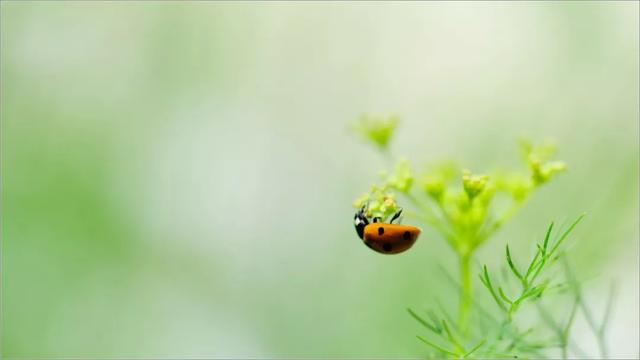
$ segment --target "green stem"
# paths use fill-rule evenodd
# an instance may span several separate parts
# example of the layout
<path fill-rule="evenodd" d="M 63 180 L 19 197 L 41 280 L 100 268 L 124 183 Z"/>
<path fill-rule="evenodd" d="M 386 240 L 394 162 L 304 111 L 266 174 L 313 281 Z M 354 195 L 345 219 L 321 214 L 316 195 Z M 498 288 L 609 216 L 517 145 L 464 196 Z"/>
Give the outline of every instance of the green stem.
<path fill-rule="evenodd" d="M 470 266 L 471 254 L 460 254 L 459 260 L 460 262 L 460 282 L 461 286 L 460 291 L 459 309 L 458 316 L 458 325 L 463 333 L 467 331 L 468 325 L 469 310 L 470 310 L 472 295 L 472 288 Z"/>

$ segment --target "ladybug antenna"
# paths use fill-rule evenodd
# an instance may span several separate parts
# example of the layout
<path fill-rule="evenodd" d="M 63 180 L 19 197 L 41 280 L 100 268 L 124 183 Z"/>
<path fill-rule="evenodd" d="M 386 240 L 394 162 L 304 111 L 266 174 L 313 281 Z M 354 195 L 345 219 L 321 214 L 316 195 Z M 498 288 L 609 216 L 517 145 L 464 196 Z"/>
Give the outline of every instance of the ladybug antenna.
<path fill-rule="evenodd" d="M 393 221 L 399 218 L 403 210 L 401 207 L 394 215 L 390 221 L 390 223 L 393 223 Z"/>
<path fill-rule="evenodd" d="M 364 215 L 368 206 L 368 203 L 367 203 L 363 204 L 363 205 L 359 211 L 364 217 Z"/>

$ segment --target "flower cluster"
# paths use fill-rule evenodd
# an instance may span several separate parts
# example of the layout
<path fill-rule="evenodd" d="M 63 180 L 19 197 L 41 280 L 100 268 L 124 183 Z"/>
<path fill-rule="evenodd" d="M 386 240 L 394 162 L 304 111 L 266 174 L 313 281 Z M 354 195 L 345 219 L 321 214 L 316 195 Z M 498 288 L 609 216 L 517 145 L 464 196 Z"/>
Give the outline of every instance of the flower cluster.
<path fill-rule="evenodd" d="M 364 207 L 366 217 L 371 218 L 378 217 L 384 220 L 398 211 L 399 207 L 397 203 L 395 194 L 389 190 L 387 186 L 380 187 L 376 185 L 373 185 L 370 191 L 362 195 L 362 196 L 355 200 L 353 204 L 355 208 L 359 209 Z"/>
<path fill-rule="evenodd" d="M 559 161 L 547 161 L 556 151 L 556 147 L 550 143 L 545 143 L 536 147 L 527 140 L 523 140 L 521 143 L 521 149 L 531 172 L 531 179 L 533 186 L 541 185 L 549 181 L 553 176 L 562 171 L 566 170 L 566 163 Z"/>

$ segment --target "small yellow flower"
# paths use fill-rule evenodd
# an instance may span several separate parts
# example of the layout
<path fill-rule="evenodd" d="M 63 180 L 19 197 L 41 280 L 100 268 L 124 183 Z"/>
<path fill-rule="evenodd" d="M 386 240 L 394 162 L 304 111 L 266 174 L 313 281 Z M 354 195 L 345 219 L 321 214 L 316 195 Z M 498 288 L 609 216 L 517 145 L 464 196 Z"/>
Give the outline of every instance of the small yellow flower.
<path fill-rule="evenodd" d="M 444 180 L 441 176 L 435 175 L 427 174 L 422 177 L 421 183 L 423 188 L 426 193 L 430 195 L 433 199 L 439 202 L 441 201 L 445 191 L 446 185 Z"/>
<path fill-rule="evenodd" d="M 467 170 L 463 172 L 463 177 L 462 177 L 464 189 L 469 199 L 472 200 L 481 193 L 485 188 L 489 179 L 489 175 L 473 175 Z"/>
<path fill-rule="evenodd" d="M 398 211 L 399 207 L 397 204 L 394 194 L 381 187 L 373 185 L 370 192 L 363 195 L 354 201 L 353 206 L 358 209 L 365 207 L 365 215 L 370 218 L 379 217 L 383 219 L 383 220 L 394 214 Z"/>
<path fill-rule="evenodd" d="M 559 161 L 553 161 L 548 163 L 534 162 L 530 163 L 530 167 L 532 174 L 532 180 L 535 186 L 540 185 L 545 183 L 551 179 L 555 175 L 566 170 L 566 163 Z"/>

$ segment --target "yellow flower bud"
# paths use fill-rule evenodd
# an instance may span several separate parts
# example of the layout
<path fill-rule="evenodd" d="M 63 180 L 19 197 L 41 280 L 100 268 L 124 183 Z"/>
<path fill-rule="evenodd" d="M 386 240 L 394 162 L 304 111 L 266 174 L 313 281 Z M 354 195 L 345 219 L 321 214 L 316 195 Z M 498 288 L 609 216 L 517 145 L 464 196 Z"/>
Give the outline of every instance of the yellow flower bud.
<path fill-rule="evenodd" d="M 388 178 L 385 184 L 401 192 L 405 193 L 409 191 L 413 183 L 413 176 L 411 170 L 409 166 L 409 162 L 405 159 L 401 159 L 396 166 L 394 174 L 389 177 Z"/>
<path fill-rule="evenodd" d="M 429 175 L 425 175 L 422 179 L 422 186 L 425 192 L 431 196 L 431 197 L 437 201 L 441 201 L 445 190 L 445 181 L 439 176 Z"/>
<path fill-rule="evenodd" d="M 466 193 L 470 200 L 472 200 L 482 192 L 485 188 L 489 179 L 489 175 L 473 175 L 468 171 L 464 171 L 462 179 L 463 181 L 463 186 Z"/>
<path fill-rule="evenodd" d="M 362 137 L 370 141 L 381 149 L 386 149 L 396 127 L 399 121 L 398 117 L 395 115 L 384 115 L 362 114 L 355 126 L 355 130 L 362 135 Z"/>

